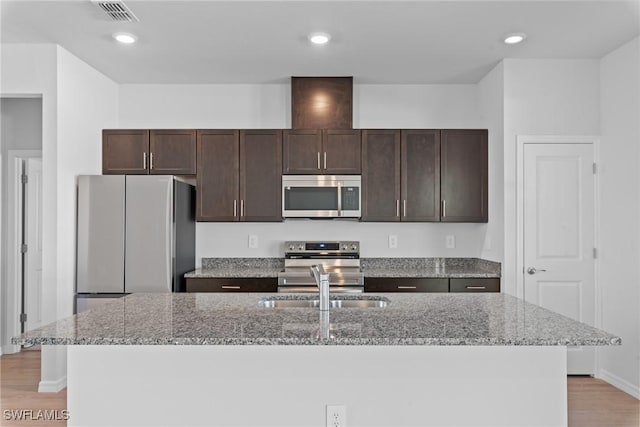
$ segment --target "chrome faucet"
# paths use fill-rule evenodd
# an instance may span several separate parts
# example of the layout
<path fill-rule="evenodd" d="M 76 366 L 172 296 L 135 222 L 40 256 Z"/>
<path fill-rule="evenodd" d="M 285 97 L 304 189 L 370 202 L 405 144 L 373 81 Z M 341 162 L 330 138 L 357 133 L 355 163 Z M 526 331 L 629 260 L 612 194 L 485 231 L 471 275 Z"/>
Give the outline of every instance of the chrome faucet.
<path fill-rule="evenodd" d="M 322 311 L 329 311 L 329 281 L 330 273 L 325 272 L 322 264 L 318 265 L 314 265 L 310 267 L 311 274 L 315 279 L 317 285 L 319 289 L 319 293 L 320 305 L 319 309 Z"/>

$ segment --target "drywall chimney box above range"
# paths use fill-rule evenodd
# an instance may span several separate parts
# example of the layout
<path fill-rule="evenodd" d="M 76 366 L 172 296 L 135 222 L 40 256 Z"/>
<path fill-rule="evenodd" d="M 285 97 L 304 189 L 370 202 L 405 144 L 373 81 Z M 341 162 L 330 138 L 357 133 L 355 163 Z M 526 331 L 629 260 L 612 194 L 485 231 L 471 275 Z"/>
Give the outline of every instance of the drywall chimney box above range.
<path fill-rule="evenodd" d="M 353 77 L 291 77 L 292 129 L 352 129 L 353 103 Z"/>

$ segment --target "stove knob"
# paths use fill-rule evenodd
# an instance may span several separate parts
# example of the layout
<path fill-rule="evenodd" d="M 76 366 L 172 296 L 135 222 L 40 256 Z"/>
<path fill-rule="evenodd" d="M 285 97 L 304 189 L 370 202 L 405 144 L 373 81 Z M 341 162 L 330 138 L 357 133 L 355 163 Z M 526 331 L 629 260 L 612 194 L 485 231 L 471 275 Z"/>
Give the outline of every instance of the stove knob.
<path fill-rule="evenodd" d="M 295 245 L 291 244 L 288 246 L 289 251 L 291 251 L 295 250 Z"/>
<path fill-rule="evenodd" d="M 356 244 L 352 244 L 351 249 L 351 250 L 356 251 L 358 250 L 358 246 Z"/>
<path fill-rule="evenodd" d="M 348 246 L 349 245 L 343 244 L 341 248 L 341 250 L 346 251 L 348 250 Z"/>
<path fill-rule="evenodd" d="M 303 251 L 304 250 L 304 246 L 305 245 L 301 244 L 298 246 L 298 250 L 300 251 Z"/>

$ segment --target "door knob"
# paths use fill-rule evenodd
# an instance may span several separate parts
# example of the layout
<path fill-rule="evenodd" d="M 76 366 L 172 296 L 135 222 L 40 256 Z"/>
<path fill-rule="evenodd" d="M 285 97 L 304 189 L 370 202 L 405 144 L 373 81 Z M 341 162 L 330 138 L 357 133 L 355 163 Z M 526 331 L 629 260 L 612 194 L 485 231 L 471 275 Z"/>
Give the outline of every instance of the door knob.
<path fill-rule="evenodd" d="M 537 274 L 535 273 L 540 272 L 546 272 L 546 270 L 544 269 L 537 269 L 534 267 L 530 267 L 526 270 L 529 275 Z"/>

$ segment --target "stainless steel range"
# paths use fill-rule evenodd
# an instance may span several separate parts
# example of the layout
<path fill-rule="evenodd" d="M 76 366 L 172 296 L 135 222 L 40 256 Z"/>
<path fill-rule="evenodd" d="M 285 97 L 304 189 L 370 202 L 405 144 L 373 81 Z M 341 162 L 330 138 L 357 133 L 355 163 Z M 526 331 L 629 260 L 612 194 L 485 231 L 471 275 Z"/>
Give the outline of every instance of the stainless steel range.
<path fill-rule="evenodd" d="M 285 270 L 278 274 L 278 292 L 319 292 L 315 280 L 310 273 L 310 266 L 317 264 L 322 264 L 325 270 L 330 273 L 330 292 L 337 293 L 361 293 L 364 289 L 364 276 L 360 267 L 360 243 L 355 241 L 328 241 L 322 242 L 286 241 L 285 246 Z"/>

